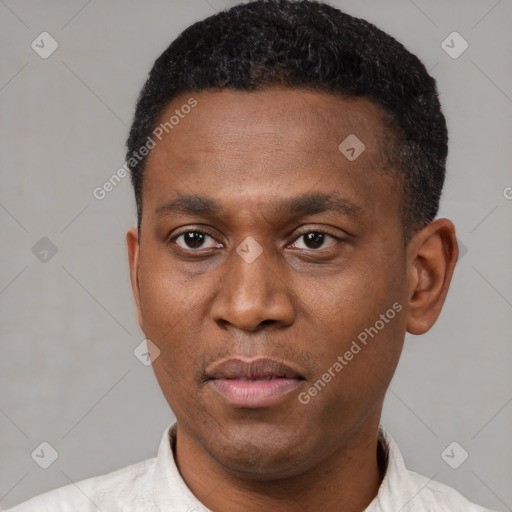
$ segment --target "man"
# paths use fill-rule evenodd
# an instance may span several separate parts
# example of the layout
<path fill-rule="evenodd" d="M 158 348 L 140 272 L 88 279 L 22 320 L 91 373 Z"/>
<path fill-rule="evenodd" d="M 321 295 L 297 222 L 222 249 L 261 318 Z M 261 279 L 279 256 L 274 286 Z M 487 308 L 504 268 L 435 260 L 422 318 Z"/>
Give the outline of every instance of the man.
<path fill-rule="evenodd" d="M 328 5 L 311 1 L 258 0 L 206 19 L 186 29 L 156 61 L 139 98 L 128 142 L 127 160 L 137 201 L 138 225 L 126 233 L 132 281 L 140 327 L 146 335 L 156 377 L 177 419 L 165 432 L 156 458 L 51 491 L 11 510 L 16 511 L 188 511 L 243 512 L 339 510 L 345 512 L 451 511 L 484 512 L 451 488 L 406 470 L 397 445 L 380 424 L 384 396 L 401 354 L 405 333 L 424 334 L 436 322 L 447 294 L 458 253 L 454 225 L 447 219 L 436 219 L 445 174 L 447 132 L 434 81 L 419 60 L 395 40 L 364 20 L 353 18 Z"/>

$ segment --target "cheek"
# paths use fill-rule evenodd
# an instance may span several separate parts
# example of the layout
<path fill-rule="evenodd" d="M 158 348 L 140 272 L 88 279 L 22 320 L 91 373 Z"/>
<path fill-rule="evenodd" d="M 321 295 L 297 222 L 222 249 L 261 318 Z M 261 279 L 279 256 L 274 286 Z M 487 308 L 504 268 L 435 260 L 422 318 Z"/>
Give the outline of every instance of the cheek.
<path fill-rule="evenodd" d="M 192 393 L 192 380 L 197 370 L 194 365 L 195 359 L 190 355 L 196 353 L 197 348 L 192 345 L 197 338 L 198 322 L 193 316 L 198 314 L 197 294 L 189 293 L 186 287 L 187 283 L 180 281 L 168 266 L 149 265 L 141 265 L 139 276 L 140 282 L 142 328 L 146 337 L 155 344 L 160 352 L 152 364 L 153 370 L 163 393 L 174 414 L 184 414 L 182 411 L 195 401 L 196 397 Z"/>
<path fill-rule="evenodd" d="M 309 348 L 318 358 L 318 373 L 314 379 L 329 380 L 332 394 L 329 398 L 334 400 L 359 396 L 367 395 L 370 400 L 379 396 L 392 377 L 401 352 L 405 330 L 403 286 L 396 271 L 381 271 L 385 267 L 369 261 L 337 275 L 330 280 L 314 285 L 308 283 L 307 307 L 312 315 L 305 321 L 311 323 L 315 343 Z"/>
<path fill-rule="evenodd" d="M 358 265 L 335 272 L 331 276 L 321 280 L 309 280 L 297 283 L 296 290 L 305 315 L 309 316 L 308 321 L 324 331 L 326 340 L 337 341 L 348 340 L 355 337 L 366 328 L 374 324 L 400 297 L 394 284 L 388 279 L 387 275 L 377 270 L 378 265 Z"/>
<path fill-rule="evenodd" d="M 173 272 L 169 265 L 161 264 L 154 261 L 142 261 L 139 270 L 141 325 L 146 337 L 154 343 L 160 351 L 159 357 L 153 363 L 157 376 L 162 378 L 165 373 L 177 375 L 187 371 L 191 365 L 190 353 L 194 351 L 190 344 L 196 339 L 200 326 L 197 316 L 201 314 L 201 299 L 205 295 L 199 290 L 190 288 L 190 284 L 180 276 Z"/>
<path fill-rule="evenodd" d="M 193 311 L 195 302 L 199 300 L 200 295 L 183 279 L 183 275 L 178 274 L 171 261 L 163 257 L 158 251 L 154 251 L 154 258 L 141 258 L 139 270 L 139 278 L 141 311 L 146 328 L 170 329 L 179 328 L 180 324 L 187 319 L 187 313 Z"/>

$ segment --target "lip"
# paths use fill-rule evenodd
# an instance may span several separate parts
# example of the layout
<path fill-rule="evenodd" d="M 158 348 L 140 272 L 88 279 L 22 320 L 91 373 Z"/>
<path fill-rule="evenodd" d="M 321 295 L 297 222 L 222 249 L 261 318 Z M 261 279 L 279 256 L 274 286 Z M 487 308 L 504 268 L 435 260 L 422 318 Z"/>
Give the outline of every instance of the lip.
<path fill-rule="evenodd" d="M 215 391 L 219 393 L 227 403 L 234 407 L 241 408 L 260 408 L 275 405 L 300 386 L 305 379 L 292 365 L 274 359 L 264 358 L 245 359 L 239 356 L 214 363 L 206 372 L 208 379 Z"/>

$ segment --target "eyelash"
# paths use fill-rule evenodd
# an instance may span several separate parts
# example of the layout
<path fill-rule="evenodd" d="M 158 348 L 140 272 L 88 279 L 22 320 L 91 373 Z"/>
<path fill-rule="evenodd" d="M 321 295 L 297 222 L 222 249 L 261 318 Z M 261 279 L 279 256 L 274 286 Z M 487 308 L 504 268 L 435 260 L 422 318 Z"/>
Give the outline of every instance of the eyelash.
<path fill-rule="evenodd" d="M 301 237 L 307 234 L 314 233 L 320 233 L 331 237 L 338 242 L 342 243 L 347 240 L 333 234 L 329 231 L 324 228 L 316 228 L 314 229 L 310 229 L 298 234 L 294 240 L 294 243 Z M 175 235 L 169 239 L 168 243 L 171 244 L 172 243 L 181 236 L 188 233 L 195 233 L 206 234 L 216 241 L 215 235 L 212 231 L 205 227 L 200 229 L 189 229 Z M 186 249 L 178 246 L 180 250 L 190 253 L 199 253 L 201 249 Z M 316 252 L 320 252 L 324 249 L 307 249 Z"/>

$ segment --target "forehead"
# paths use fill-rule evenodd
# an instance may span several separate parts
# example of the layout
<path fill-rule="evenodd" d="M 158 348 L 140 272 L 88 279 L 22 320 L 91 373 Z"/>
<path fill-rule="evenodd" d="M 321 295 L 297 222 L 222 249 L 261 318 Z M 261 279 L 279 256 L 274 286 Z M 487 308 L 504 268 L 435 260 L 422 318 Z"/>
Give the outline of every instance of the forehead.
<path fill-rule="evenodd" d="M 381 172 L 384 162 L 382 149 L 385 142 L 384 114 L 379 106 L 364 98 L 343 98 L 332 94 L 302 89 L 284 89 L 276 87 L 256 92 L 226 90 L 201 92 L 175 98 L 164 110 L 158 126 L 167 126 L 148 157 L 144 182 L 144 202 L 147 194 L 156 201 L 182 194 L 209 192 L 228 198 L 246 196 L 261 200 L 295 191 L 344 189 L 342 196 L 364 195 L 363 200 L 373 200 L 373 206 L 384 200 L 387 186 L 391 195 L 396 196 L 395 176 Z M 183 108 L 192 97 L 198 103 L 193 109 Z M 172 126 L 168 121 L 174 116 Z"/>
<path fill-rule="evenodd" d="M 179 119 L 175 116 L 173 122 L 179 121 L 164 136 L 164 145 L 175 150 L 176 154 L 220 147 L 224 150 L 247 144 L 255 145 L 262 142 L 270 142 L 269 134 L 277 150 L 292 145 L 294 150 L 307 152 L 313 146 L 319 151 L 336 149 L 346 136 L 353 134 L 364 140 L 366 147 L 366 158 L 378 156 L 384 136 L 383 109 L 369 99 L 360 97 L 344 97 L 324 92 L 313 91 L 308 89 L 285 89 L 274 86 L 261 91 L 251 92 L 226 89 L 215 91 L 204 91 L 193 95 L 198 104 L 190 113 L 182 114 Z M 158 124 L 162 126 L 183 108 L 192 95 L 182 95 L 176 98 L 164 109 Z M 194 130 L 194 136 L 190 137 L 189 130 Z"/>

